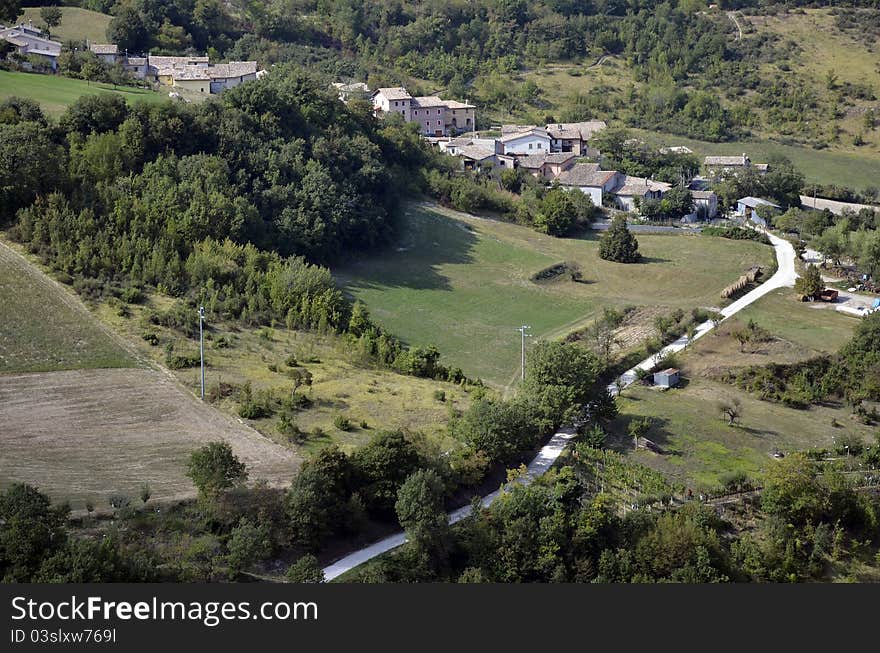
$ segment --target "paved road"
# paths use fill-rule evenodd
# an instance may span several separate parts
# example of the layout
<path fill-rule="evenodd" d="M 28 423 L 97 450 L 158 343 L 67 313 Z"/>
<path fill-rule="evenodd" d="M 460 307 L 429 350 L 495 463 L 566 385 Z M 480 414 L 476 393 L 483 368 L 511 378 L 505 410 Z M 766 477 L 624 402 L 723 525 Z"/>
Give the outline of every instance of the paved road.
<path fill-rule="evenodd" d="M 398 532 L 364 548 L 350 554 L 323 569 L 325 580 L 330 581 L 373 558 L 398 547 L 406 542 L 405 532 Z M 550 469 L 569 442 L 576 434 L 574 429 L 562 429 L 554 435 L 527 466 L 526 474 L 515 481 L 527 485 Z M 449 513 L 449 523 L 453 524 L 467 517 L 472 510 L 469 504 Z M 482 505 L 487 508 L 498 496 L 502 490 L 500 489 L 487 495 L 482 498 Z"/>
<path fill-rule="evenodd" d="M 774 247 L 777 259 L 778 269 L 772 277 L 750 292 L 720 311 L 725 319 L 737 313 L 767 294 L 781 287 L 793 287 L 798 276 L 795 267 L 796 252 L 788 241 L 767 232 L 767 235 Z M 619 382 L 625 388 L 637 380 L 637 370 L 651 371 L 666 355 L 680 351 L 713 329 L 715 325 L 711 320 L 698 325 L 693 340 L 684 335 L 652 356 L 646 359 L 620 376 L 616 382 L 609 385 L 608 390 L 613 395 L 617 395 Z"/>
<path fill-rule="evenodd" d="M 786 286 L 793 286 L 797 276 L 794 264 L 796 253 L 788 241 L 767 233 L 776 251 L 778 270 L 770 279 L 721 311 L 724 317 L 729 317 L 775 289 Z M 330 581 L 366 562 L 405 543 L 407 538 L 402 531 L 345 556 L 323 569 L 325 580 Z M 527 466 L 527 473 L 516 482 L 528 484 L 546 472 L 558 458 L 575 434 L 574 429 L 563 429 L 556 433 Z M 644 361 L 621 376 L 627 386 L 636 380 L 636 368 L 649 369 L 656 365 L 658 358 L 668 352 L 681 351 L 691 342 L 683 336 L 657 354 Z M 467 505 L 449 514 L 449 523 L 456 523 L 468 515 L 472 509 Z M 714 326 L 712 322 L 705 322 L 698 327 L 694 340 L 709 332 Z M 502 490 L 483 496 L 482 503 L 484 507 L 491 504 Z M 617 389 L 613 383 L 608 390 L 616 395 Z"/>

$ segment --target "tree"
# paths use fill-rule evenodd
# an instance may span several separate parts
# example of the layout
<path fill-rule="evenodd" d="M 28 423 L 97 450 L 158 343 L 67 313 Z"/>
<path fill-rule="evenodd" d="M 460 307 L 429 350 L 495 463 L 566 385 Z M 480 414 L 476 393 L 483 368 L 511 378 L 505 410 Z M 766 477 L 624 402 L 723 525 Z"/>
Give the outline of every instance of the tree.
<path fill-rule="evenodd" d="M 810 520 L 814 523 L 820 521 L 829 508 L 828 497 L 819 479 L 817 465 L 801 453 L 794 453 L 774 463 L 766 472 L 761 500 L 762 508 L 771 514 L 778 515 L 795 524 L 803 524 Z"/>
<path fill-rule="evenodd" d="M 63 14 L 61 8 L 54 6 L 45 6 L 40 9 L 40 15 L 46 26 L 46 30 L 47 34 L 51 35 L 51 29 L 59 25 L 61 22 Z"/>
<path fill-rule="evenodd" d="M 286 575 L 289 582 L 294 583 L 323 583 L 325 579 L 323 571 L 316 557 L 311 554 L 306 554 L 298 559 L 294 564 L 289 567 Z"/>
<path fill-rule="evenodd" d="M 821 275 L 817 267 L 812 264 L 808 264 L 805 269 L 804 274 L 796 280 L 795 287 L 796 292 L 802 297 L 811 299 L 824 289 L 824 284 L 822 280 Z"/>
<path fill-rule="evenodd" d="M 6 24 L 10 24 L 15 22 L 21 13 L 21 0 L 0 0 L 0 22 Z"/>
<path fill-rule="evenodd" d="M 605 388 L 598 388 L 596 383 L 602 367 L 601 363 L 596 355 L 574 344 L 558 342 L 540 341 L 533 346 L 527 361 L 526 377 L 522 387 L 523 396 L 526 401 L 532 402 L 545 420 L 555 426 L 573 417 L 581 408 L 595 399 L 598 391 L 604 392 Z"/>
<path fill-rule="evenodd" d="M 151 486 L 147 483 L 143 483 L 140 490 L 140 496 L 139 494 L 141 500 L 144 505 L 149 501 L 152 495 Z"/>
<path fill-rule="evenodd" d="M 742 413 L 742 408 L 740 399 L 735 397 L 731 399 L 719 402 L 718 407 L 722 415 L 728 419 L 728 424 L 732 426 L 738 421 Z"/>
<path fill-rule="evenodd" d="M 150 33 L 142 15 L 133 3 L 116 4 L 115 14 L 107 29 L 107 37 L 109 41 L 117 44 L 120 50 L 126 50 L 130 52 L 141 52 L 148 49 L 150 42 Z"/>
<path fill-rule="evenodd" d="M 16 483 L 0 494 L 0 579 L 4 582 L 29 582 L 45 558 L 64 545 L 66 538 L 65 521 L 70 508 L 65 506 L 53 507 L 48 497 L 29 485 Z"/>
<path fill-rule="evenodd" d="M 228 550 L 227 559 L 230 569 L 234 573 L 241 571 L 258 560 L 265 558 L 271 553 L 272 547 L 269 531 L 265 524 L 256 524 L 247 517 L 242 517 L 237 526 L 232 529 L 227 545 Z"/>
<path fill-rule="evenodd" d="M 292 540 L 297 544 L 309 549 L 315 548 L 327 537 L 343 529 L 350 511 L 348 507 L 352 486 L 352 465 L 347 455 L 335 446 L 322 448 L 312 459 L 305 462 L 294 479 L 287 496 L 286 509 Z"/>
<path fill-rule="evenodd" d="M 409 476 L 399 489 L 395 508 L 400 524 L 405 530 L 409 539 L 421 554 L 426 555 L 435 568 L 445 562 L 447 554 L 448 519 L 444 506 L 444 482 L 434 470 L 418 470 Z"/>
<path fill-rule="evenodd" d="M 570 196 L 570 192 L 558 188 L 554 188 L 545 194 L 540 211 L 535 219 L 535 226 L 540 232 L 559 237 L 564 236 L 570 232 L 575 222 L 576 208 Z"/>
<path fill-rule="evenodd" d="M 601 236 L 599 247 L 599 254 L 602 259 L 622 263 L 633 263 L 641 260 L 641 255 L 638 250 L 638 241 L 628 229 L 626 218 L 619 215 L 613 219 L 609 229 Z"/>
<path fill-rule="evenodd" d="M 212 442 L 191 453 L 186 474 L 193 482 L 202 497 L 207 498 L 214 498 L 224 491 L 244 483 L 248 476 L 245 464 L 241 462 L 234 454 L 230 445 L 225 442 Z"/>

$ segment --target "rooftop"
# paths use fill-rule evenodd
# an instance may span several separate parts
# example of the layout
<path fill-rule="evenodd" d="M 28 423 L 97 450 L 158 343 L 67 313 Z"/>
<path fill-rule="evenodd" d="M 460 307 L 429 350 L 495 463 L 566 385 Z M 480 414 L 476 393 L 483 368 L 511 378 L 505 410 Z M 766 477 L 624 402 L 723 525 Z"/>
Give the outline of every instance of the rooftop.
<path fill-rule="evenodd" d="M 750 160 L 748 156 L 744 154 L 740 156 L 706 156 L 704 162 L 706 166 L 721 166 L 725 167 L 746 166 L 750 164 Z"/>
<path fill-rule="evenodd" d="M 607 124 L 603 121 L 585 121 L 587 122 L 546 124 L 546 129 L 553 138 L 562 139 L 576 139 L 589 140 L 597 132 L 607 128 Z"/>
<path fill-rule="evenodd" d="M 737 204 L 742 204 L 750 208 L 755 208 L 759 206 L 771 206 L 775 208 L 781 208 L 780 206 L 764 199 L 748 196 L 738 200 Z"/>
<path fill-rule="evenodd" d="M 672 185 L 667 183 L 651 180 L 646 178 L 634 177 L 626 175 L 623 180 L 623 183 L 612 191 L 615 195 L 632 196 L 643 196 L 649 192 L 665 192 L 671 189 Z"/>
<path fill-rule="evenodd" d="M 382 94 L 387 100 L 393 100 L 412 99 L 412 97 L 406 89 L 402 87 L 386 87 L 384 88 L 380 88 L 375 91 L 373 95 Z"/>
<path fill-rule="evenodd" d="M 571 186 L 585 187 L 589 186 L 594 187 L 602 187 L 617 175 L 617 171 L 603 171 L 599 170 L 599 165 L 595 163 L 578 163 L 569 170 L 562 173 L 559 177 L 559 182 L 564 185 Z"/>
<path fill-rule="evenodd" d="M 571 153 L 547 153 L 545 154 L 535 154 L 519 158 L 518 163 L 520 167 L 536 169 L 546 164 L 563 164 L 575 158 L 575 155 Z"/>
<path fill-rule="evenodd" d="M 99 55 L 118 54 L 118 46 L 115 44 L 90 44 L 89 49 L 94 53 Z"/>
<path fill-rule="evenodd" d="M 533 127 L 523 131 L 514 132 L 503 134 L 500 140 L 502 143 L 510 142 L 517 139 L 529 136 L 537 136 L 546 138 L 550 137 L 543 128 Z"/>

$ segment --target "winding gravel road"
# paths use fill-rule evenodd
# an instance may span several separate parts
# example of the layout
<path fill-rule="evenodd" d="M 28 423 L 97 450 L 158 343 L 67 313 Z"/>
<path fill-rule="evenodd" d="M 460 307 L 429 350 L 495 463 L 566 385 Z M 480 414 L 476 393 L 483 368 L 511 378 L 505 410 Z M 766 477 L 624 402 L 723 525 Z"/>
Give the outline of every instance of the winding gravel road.
<path fill-rule="evenodd" d="M 733 315 L 772 291 L 782 287 L 793 286 L 797 277 L 795 266 L 795 252 L 793 246 L 787 241 L 772 234 L 766 233 L 775 249 L 778 266 L 777 272 L 768 280 L 721 311 L 725 319 Z M 373 558 L 398 547 L 406 542 L 405 532 L 399 532 L 341 558 L 323 569 L 325 580 L 330 581 Z M 515 482 L 528 484 L 548 470 L 558 458 L 576 433 L 573 428 L 558 431 L 528 465 L 526 474 Z M 680 351 L 713 329 L 715 325 L 710 321 L 700 324 L 693 339 L 683 336 L 619 377 L 626 387 L 636 381 L 636 369 L 650 370 L 667 353 Z M 449 514 L 449 521 L 452 525 L 470 514 L 471 506 L 466 505 Z M 482 497 L 482 505 L 487 508 L 503 490 L 499 490 Z M 612 394 L 617 394 L 617 384 L 611 384 L 608 388 Z"/>
<path fill-rule="evenodd" d="M 796 252 L 790 242 L 768 232 L 764 232 L 768 237 L 774 247 L 778 266 L 776 273 L 766 281 L 720 311 L 725 320 L 774 290 L 784 287 L 793 287 L 798 276 L 795 267 Z M 706 321 L 698 326 L 692 340 L 684 335 L 652 356 L 646 359 L 620 376 L 616 382 L 609 385 L 608 390 L 613 395 L 617 395 L 619 382 L 625 388 L 637 380 L 637 370 L 651 371 L 667 354 L 679 352 L 717 326 L 711 321 Z"/>

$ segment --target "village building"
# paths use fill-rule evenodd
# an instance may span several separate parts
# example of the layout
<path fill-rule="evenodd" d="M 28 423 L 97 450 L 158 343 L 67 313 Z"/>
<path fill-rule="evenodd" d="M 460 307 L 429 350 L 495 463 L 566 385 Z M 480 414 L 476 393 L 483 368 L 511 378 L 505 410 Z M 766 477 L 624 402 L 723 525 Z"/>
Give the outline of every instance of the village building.
<path fill-rule="evenodd" d="M 119 59 L 118 45 L 114 44 L 94 44 L 90 43 L 88 47 L 91 52 L 95 54 L 98 59 L 103 63 L 109 66 L 114 65 Z"/>
<path fill-rule="evenodd" d="M 714 192 L 706 190 L 692 190 L 691 194 L 694 201 L 694 211 L 692 215 L 696 218 L 702 220 L 712 220 L 717 216 L 718 210 L 718 197 Z"/>
<path fill-rule="evenodd" d="M 33 56 L 43 60 L 53 71 L 57 70 L 57 60 L 61 53 L 62 44 L 45 37 L 40 29 L 34 27 L 31 22 L 27 25 L 21 24 L 16 26 L 0 29 L 0 40 L 5 41 L 15 48 L 16 52 L 23 57 Z"/>
<path fill-rule="evenodd" d="M 759 207 L 769 207 L 778 210 L 782 208 L 778 205 L 760 198 L 750 197 L 745 197 L 737 200 L 737 208 L 736 212 L 737 216 L 748 219 L 755 224 L 762 227 L 767 227 L 767 222 L 758 213 Z"/>
<path fill-rule="evenodd" d="M 748 169 L 752 169 L 756 171 L 760 174 L 766 174 L 769 169 L 769 164 L 753 164 L 750 159 L 745 153 L 740 156 L 706 156 L 704 160 L 704 167 L 711 176 L 716 178 L 725 174 L 735 174 L 740 171 Z"/>
<path fill-rule="evenodd" d="M 611 191 L 614 196 L 618 208 L 625 211 L 634 212 L 638 210 L 641 202 L 647 199 L 662 199 L 663 194 L 672 188 L 671 184 L 656 181 L 645 178 L 622 175 L 618 179 L 619 185 Z"/>
<path fill-rule="evenodd" d="M 577 189 L 589 196 L 595 206 L 603 206 L 604 195 L 611 193 L 613 189 L 619 185 L 620 172 L 614 171 L 601 171 L 597 163 L 577 163 L 570 169 L 559 176 L 559 183 L 564 187 L 571 189 Z"/>
<path fill-rule="evenodd" d="M 561 152 L 557 153 L 535 154 L 517 158 L 516 166 L 540 179 L 555 179 L 574 166 L 577 157 L 572 153 L 566 153 Z"/>
<path fill-rule="evenodd" d="M 543 154 L 550 153 L 551 139 L 549 135 L 545 129 L 537 127 L 529 127 L 522 131 L 509 132 L 505 135 L 502 131 L 502 135 L 499 140 L 502 146 L 502 153 L 522 155 Z"/>
<path fill-rule="evenodd" d="M 551 152 L 573 153 L 577 156 L 594 157 L 598 155 L 598 151 L 589 148 L 588 143 L 595 133 L 607 128 L 607 124 L 603 121 L 590 121 L 586 122 L 547 124 L 545 128 L 551 139 Z"/>
<path fill-rule="evenodd" d="M 371 95 L 371 91 L 366 83 L 360 82 L 349 83 L 335 82 L 331 85 L 337 91 L 339 99 L 344 103 L 348 103 L 352 99 L 361 99 L 368 100 Z"/>
<path fill-rule="evenodd" d="M 425 136 L 439 137 L 459 134 L 475 130 L 475 106 L 453 100 L 444 100 L 437 96 L 412 96 L 404 87 L 389 87 L 376 90 L 372 95 L 374 111 L 377 115 L 388 115 L 393 113 L 401 115 L 406 122 L 414 122 L 419 124 L 420 132 Z"/>

